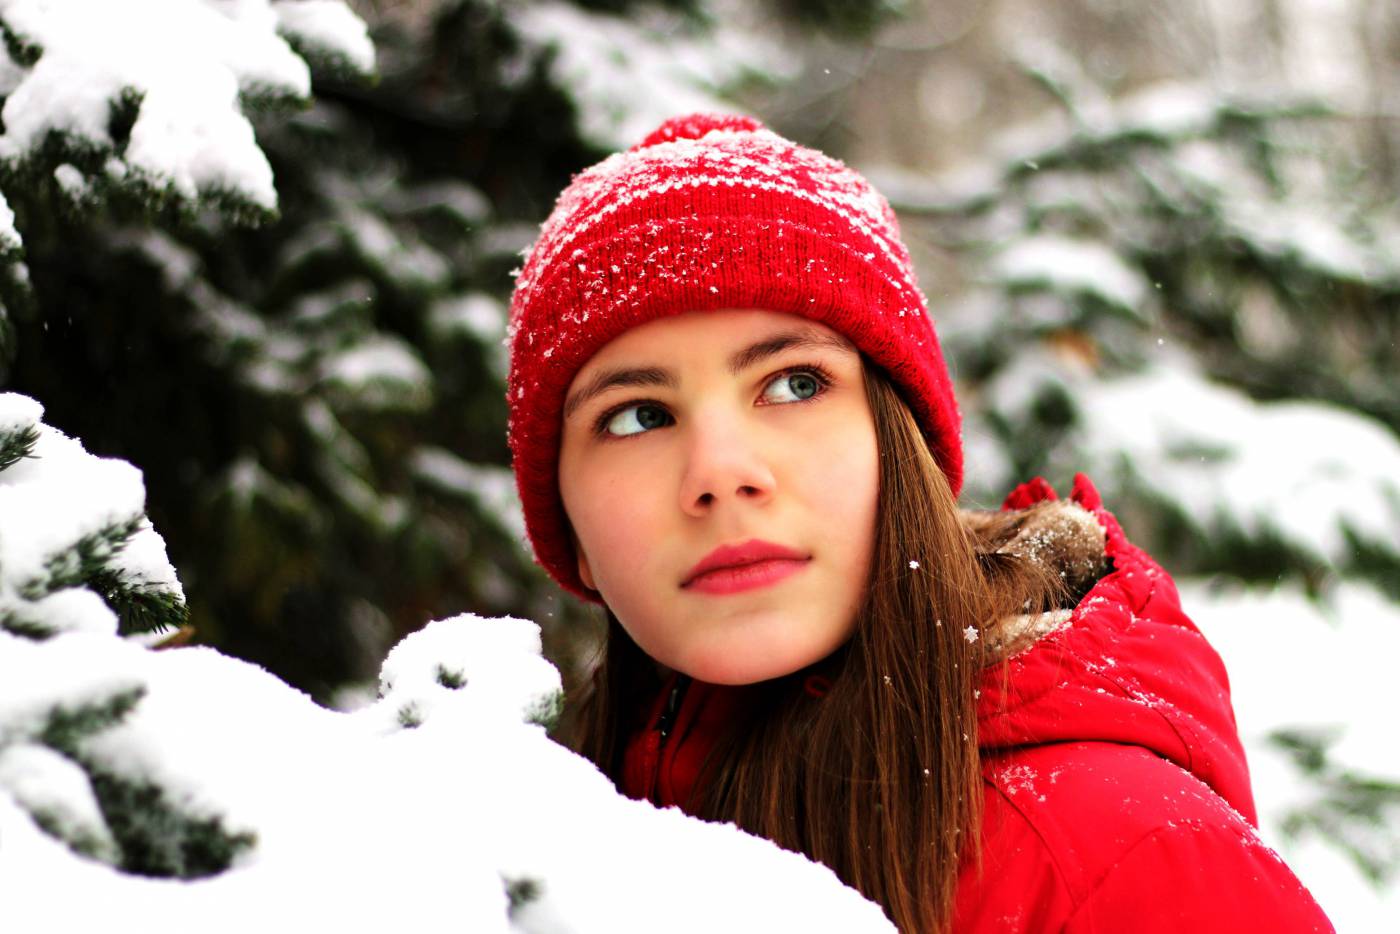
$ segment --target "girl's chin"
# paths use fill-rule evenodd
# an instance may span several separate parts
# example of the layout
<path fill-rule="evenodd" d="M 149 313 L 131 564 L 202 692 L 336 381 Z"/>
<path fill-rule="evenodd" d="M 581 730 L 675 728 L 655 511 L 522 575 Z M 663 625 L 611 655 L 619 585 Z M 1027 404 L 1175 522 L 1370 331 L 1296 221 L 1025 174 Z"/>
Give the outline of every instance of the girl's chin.
<path fill-rule="evenodd" d="M 801 652 L 797 653 L 774 653 L 736 645 L 733 649 L 709 648 L 705 652 L 692 654 L 683 663 L 672 667 L 698 680 L 718 685 L 739 686 L 758 683 L 789 675 L 818 661 L 828 653 Z"/>

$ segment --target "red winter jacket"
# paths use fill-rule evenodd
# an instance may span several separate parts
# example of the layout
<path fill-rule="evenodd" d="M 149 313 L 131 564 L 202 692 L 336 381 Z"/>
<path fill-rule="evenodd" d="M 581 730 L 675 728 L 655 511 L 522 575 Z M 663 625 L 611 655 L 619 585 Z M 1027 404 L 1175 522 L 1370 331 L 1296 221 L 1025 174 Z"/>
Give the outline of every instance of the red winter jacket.
<path fill-rule="evenodd" d="M 989 675 L 980 689 L 979 726 L 985 796 L 980 873 L 969 864 L 961 873 L 952 929 L 958 932 L 1293 932 L 1334 930 L 1319 907 L 1278 856 L 1259 839 L 1246 764 L 1230 705 L 1227 677 L 1220 658 L 1182 611 L 1174 582 L 1151 558 L 1128 542 L 1087 478 L 1079 475 L 1071 497 L 1103 525 L 1111 568 L 1075 607 L 1068 622 L 1010 660 L 1006 692 L 999 673 Z M 686 803 L 710 744 L 742 706 L 742 691 L 692 682 L 682 695 L 668 686 L 625 752 L 623 791 L 663 806 Z M 1038 477 L 1012 492 L 1003 508 L 1023 508 L 1057 495 Z"/>

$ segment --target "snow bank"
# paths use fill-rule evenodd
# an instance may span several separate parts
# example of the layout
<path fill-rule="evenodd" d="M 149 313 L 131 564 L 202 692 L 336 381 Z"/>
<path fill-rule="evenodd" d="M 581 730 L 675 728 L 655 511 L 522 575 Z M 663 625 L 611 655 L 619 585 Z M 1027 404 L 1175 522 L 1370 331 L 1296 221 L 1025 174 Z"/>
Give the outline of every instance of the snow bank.
<path fill-rule="evenodd" d="M 183 881 L 135 876 L 102 859 L 76 853 L 35 823 L 35 775 L 54 775 L 47 807 L 104 839 L 85 780 L 70 760 L 29 744 L 0 746 L 0 877 L 7 879 L 6 919 L 19 929 L 96 930 L 114 916 L 138 916 L 152 933 L 185 931 L 194 916 L 206 930 L 234 932 L 268 924 L 354 930 L 450 925 L 475 932 L 618 932 L 655 930 L 661 918 L 668 930 L 787 929 L 841 932 L 892 930 L 878 909 L 838 883 L 831 871 L 729 826 L 708 824 L 620 797 L 595 767 L 549 740 L 535 722 L 558 701 L 558 674 L 539 655 L 539 629 L 525 621 L 464 616 L 431 624 L 399 645 L 384 664 L 382 699 L 351 714 L 328 712 L 260 669 L 205 649 L 147 650 L 111 637 L 65 635 L 41 644 L 3 636 L 0 659 L 13 663 L 0 684 L 60 678 L 25 692 L 38 700 L 22 705 L 10 690 L 0 695 L 0 728 L 43 710 L 45 700 L 100 695 L 134 682 L 145 693 L 122 721 L 82 741 L 77 756 L 94 768 L 160 788 L 166 803 L 219 824 L 244 843 L 227 871 Z"/>

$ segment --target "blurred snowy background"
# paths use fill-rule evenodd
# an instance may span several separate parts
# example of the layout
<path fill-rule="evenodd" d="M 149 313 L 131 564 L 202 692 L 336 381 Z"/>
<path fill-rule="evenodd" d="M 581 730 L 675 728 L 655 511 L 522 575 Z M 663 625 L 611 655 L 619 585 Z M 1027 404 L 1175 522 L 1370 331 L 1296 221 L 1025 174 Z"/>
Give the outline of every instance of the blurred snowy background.
<path fill-rule="evenodd" d="M 103 902 L 63 900 L 63 885 L 83 885 L 118 904 L 160 904 L 172 925 L 201 898 L 265 907 L 289 878 L 356 893 L 337 918 L 391 922 L 404 904 L 374 893 L 411 891 L 425 914 L 456 909 L 479 930 L 629 930 L 647 918 L 607 914 L 621 890 L 568 841 L 613 827 L 641 854 L 649 834 L 702 833 L 628 808 L 542 737 L 553 684 L 528 624 L 438 622 L 380 671 L 389 649 L 430 620 L 468 613 L 533 619 L 567 687 L 584 669 L 598 621 L 561 597 L 525 554 L 504 445 L 502 334 L 512 271 L 567 177 L 675 112 L 740 109 L 865 171 L 895 203 L 957 377 L 966 417 L 969 504 L 994 505 L 1013 483 L 1039 473 L 1063 487 L 1078 468 L 1090 474 L 1131 535 L 1176 575 L 1187 607 L 1227 659 L 1267 840 L 1283 853 L 1343 931 L 1400 930 L 1400 764 L 1393 665 L 1400 642 L 1400 7 L 1375 0 L 939 0 L 765 0 L 401 0 L 0 0 L 0 387 L 36 399 L 0 398 L 0 879 L 46 867 L 22 906 L 79 921 Z M 695 849 L 727 848 L 715 885 L 737 886 L 759 873 L 801 889 L 816 929 L 855 930 L 863 909 L 809 867 L 731 833 Z M 472 657 L 520 674 L 519 691 L 464 690 Z M 430 832 L 441 842 L 372 884 L 359 857 L 419 847 Z M 175 632 L 215 649 L 152 653 L 139 647 Z M 334 828 L 350 809 L 374 814 L 358 846 Z M 453 871 L 477 894 L 444 903 Z M 665 875 L 638 909 L 666 904 Z M 286 874 L 324 858 L 324 876 Z"/>

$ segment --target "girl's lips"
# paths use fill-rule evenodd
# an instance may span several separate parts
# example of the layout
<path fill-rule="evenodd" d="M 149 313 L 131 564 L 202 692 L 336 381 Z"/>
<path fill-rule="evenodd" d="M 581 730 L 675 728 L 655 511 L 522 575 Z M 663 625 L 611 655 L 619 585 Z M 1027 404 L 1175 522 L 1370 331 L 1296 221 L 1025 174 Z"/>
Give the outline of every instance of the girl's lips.
<path fill-rule="evenodd" d="M 805 568 L 810 558 L 770 558 L 746 564 L 718 568 L 700 574 L 692 578 L 683 585 L 685 589 L 716 595 L 730 594 L 772 585 Z"/>

